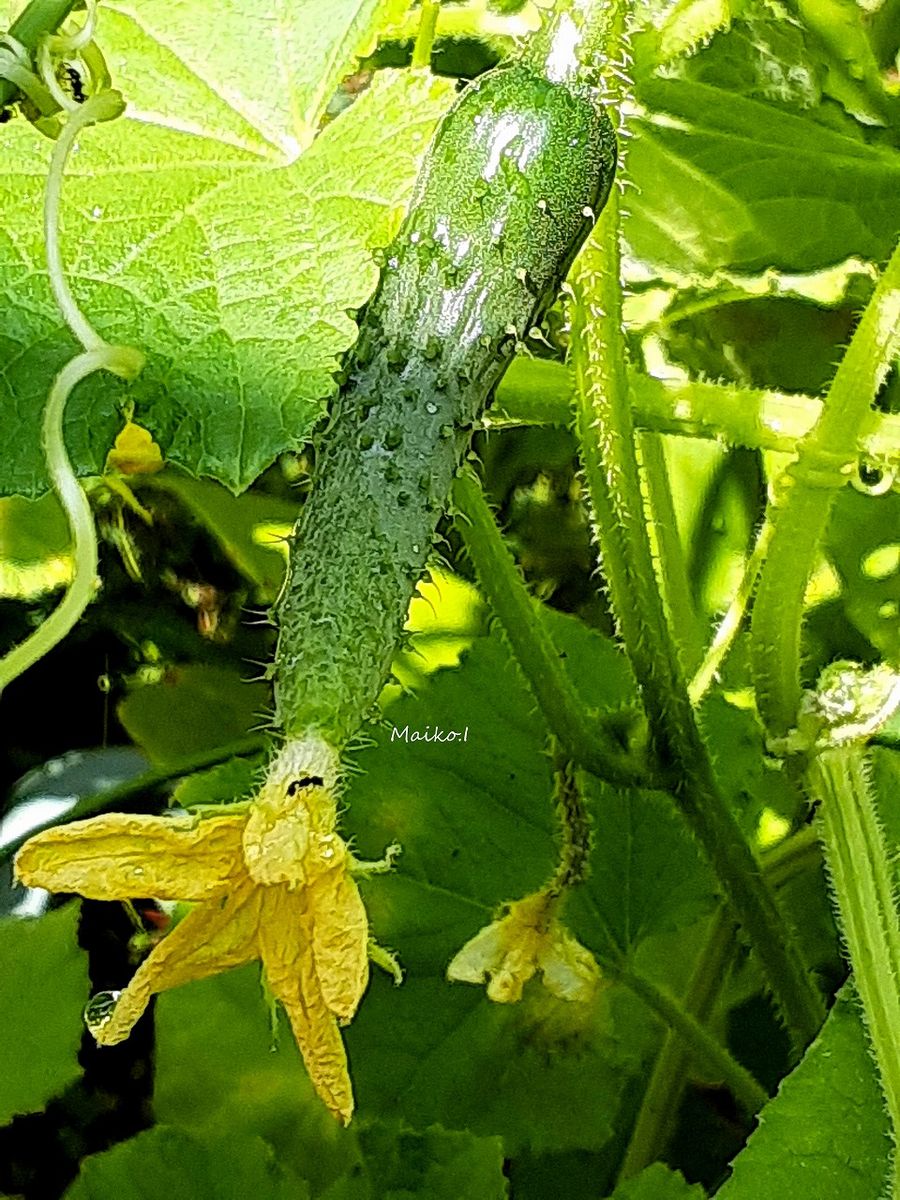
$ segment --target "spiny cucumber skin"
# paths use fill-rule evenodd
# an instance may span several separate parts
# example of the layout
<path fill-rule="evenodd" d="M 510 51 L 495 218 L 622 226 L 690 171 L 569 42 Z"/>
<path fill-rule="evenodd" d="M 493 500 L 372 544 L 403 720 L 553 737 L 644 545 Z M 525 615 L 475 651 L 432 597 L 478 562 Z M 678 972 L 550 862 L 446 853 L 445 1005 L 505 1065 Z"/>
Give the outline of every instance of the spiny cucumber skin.
<path fill-rule="evenodd" d="M 374 704 L 388 674 L 413 592 L 427 562 L 435 530 L 476 420 L 521 340 L 551 302 L 611 188 L 617 149 L 610 121 L 586 89 L 550 82 L 523 63 L 496 69 L 470 84 L 443 121 L 425 159 L 406 221 L 385 254 L 380 283 L 362 318 L 359 335 L 328 425 L 318 440 L 315 484 L 292 537 L 288 582 L 276 611 L 280 630 L 274 674 L 277 725 L 290 737 L 315 728 L 337 747 L 345 746 Z"/>

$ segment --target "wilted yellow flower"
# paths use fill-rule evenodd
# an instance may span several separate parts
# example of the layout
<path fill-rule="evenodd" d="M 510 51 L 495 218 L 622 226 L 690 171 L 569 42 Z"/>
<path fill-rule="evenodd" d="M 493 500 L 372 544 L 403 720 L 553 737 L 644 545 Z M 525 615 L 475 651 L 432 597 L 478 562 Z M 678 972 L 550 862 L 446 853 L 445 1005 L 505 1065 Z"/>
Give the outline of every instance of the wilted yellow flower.
<path fill-rule="evenodd" d="M 284 1006 L 312 1082 L 331 1113 L 348 1123 L 354 1107 L 346 1056 L 339 1028 L 354 1015 L 368 981 L 369 930 L 367 916 L 350 869 L 382 869 L 390 864 L 392 849 L 383 864 L 357 864 L 336 831 L 337 756 L 321 739 L 309 738 L 288 744 L 271 763 L 260 793 L 240 814 L 191 818 L 118 815 L 102 816 L 40 833 L 23 846 L 16 859 L 16 874 L 26 884 L 103 900 L 122 900 L 140 896 L 197 902 L 191 912 L 154 948 L 94 1033 L 100 1044 L 112 1045 L 126 1038 L 153 994 L 259 959 L 272 992 Z"/>
<path fill-rule="evenodd" d="M 116 437 L 113 449 L 109 451 L 106 464 L 106 472 L 115 471 L 125 475 L 152 474 L 162 470 L 165 464 L 160 450 L 149 431 L 129 420 Z"/>
<path fill-rule="evenodd" d="M 486 982 L 488 998 L 499 1003 L 514 1003 L 520 1000 L 525 984 L 537 973 L 541 974 L 544 986 L 555 996 L 563 1000 L 585 1003 L 592 999 L 600 980 L 600 971 L 593 957 L 562 924 L 556 914 L 560 896 L 544 890 L 509 904 L 504 915 L 479 931 L 454 957 L 447 970 L 448 979 L 479 984 Z"/>

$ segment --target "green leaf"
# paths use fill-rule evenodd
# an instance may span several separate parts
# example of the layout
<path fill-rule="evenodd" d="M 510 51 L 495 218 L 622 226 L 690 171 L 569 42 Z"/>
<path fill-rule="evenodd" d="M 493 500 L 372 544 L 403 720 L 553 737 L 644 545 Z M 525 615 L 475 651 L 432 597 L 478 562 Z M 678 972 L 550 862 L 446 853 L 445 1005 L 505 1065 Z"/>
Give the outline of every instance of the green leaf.
<path fill-rule="evenodd" d="M 458 669 L 442 670 L 422 685 L 421 697 L 400 700 L 387 709 L 389 725 L 357 759 L 363 772 L 351 779 L 345 828 L 361 858 L 375 858 L 395 839 L 404 847 L 395 873 L 364 885 L 376 937 L 399 952 L 408 976 L 400 989 L 376 971 L 360 1012 L 346 1034 L 361 1119 L 395 1117 L 420 1130 L 434 1124 L 503 1137 L 509 1154 L 526 1145 L 534 1149 L 600 1148 L 608 1141 L 623 1093 L 656 1043 L 659 1028 L 641 1003 L 619 985 L 604 988 L 593 1011 L 555 1000 L 535 981 L 519 1006 L 489 1003 L 482 988 L 446 983 L 449 958 L 488 920 L 497 905 L 542 885 L 553 868 L 556 834 L 543 726 L 498 634 L 478 638 Z M 630 954 L 710 909 L 712 882 L 667 798 L 651 794 L 620 796 L 592 791 L 597 825 L 593 877 L 567 911 L 573 928 L 586 945 L 601 954 L 614 942 Z M 265 1021 L 256 1003 L 248 1013 L 218 997 L 236 996 L 240 981 L 233 976 L 180 990 L 160 998 L 157 1111 L 168 1120 L 222 1120 L 233 1096 L 266 1096 L 255 1117 L 245 1105 L 240 1119 L 268 1137 L 287 1095 L 307 1096 L 308 1084 L 294 1049 L 282 1036 L 278 1056 L 269 1055 Z M 608 642 L 571 618 L 556 617 L 550 626 L 591 705 L 608 707 L 631 698 L 630 674 L 624 657 Z M 468 729 L 468 740 L 442 743 L 392 739 L 391 728 Z"/>
<path fill-rule="evenodd" d="M 398 222 L 430 131 L 454 93 L 448 81 L 388 71 L 294 163 L 281 167 L 224 142 L 125 119 L 86 132 L 65 187 L 63 253 L 76 297 L 103 337 L 141 347 L 148 365 L 130 388 L 103 374 L 84 381 L 70 401 L 66 424 L 67 447 L 79 473 L 100 473 L 126 401 L 172 462 L 241 491 L 283 450 L 300 446 L 322 411 L 340 356 L 354 341 L 357 329 L 350 315 L 367 300 L 378 278 L 371 249 L 388 241 Z M 6 217 L 0 236 L 0 282 L 7 299 L 0 328 L 0 421 L 11 435 L 0 473 L 0 491 L 34 494 L 46 486 L 38 432 L 41 408 L 53 377 L 75 348 L 60 324 L 44 273 L 40 210 L 47 151 L 24 121 L 5 127 L 0 197 Z"/>
<path fill-rule="evenodd" d="M 182 1197 L 198 1200 L 307 1200 L 310 1192 L 303 1182 L 287 1173 L 261 1139 L 233 1135 L 205 1138 L 182 1130 L 161 1125 L 146 1131 L 106 1152 L 90 1156 L 83 1162 L 79 1176 L 65 1193 L 65 1200 L 172 1200 Z"/>
<path fill-rule="evenodd" d="M 874 1067 L 871 1062 L 855 996 L 846 989 L 838 997 L 822 1031 L 794 1072 L 782 1084 L 777 1097 L 762 1110 L 759 1127 L 734 1163 L 732 1176 L 717 1194 L 717 1200 L 770 1200 L 774 1196 L 790 1196 L 794 1200 L 870 1200 L 881 1195 L 892 1148 Z"/>
<path fill-rule="evenodd" d="M 296 0 L 271 6 L 265 11 L 247 0 L 144 0 L 137 6 L 114 2 L 104 6 L 98 34 L 116 84 L 145 117 L 176 128 L 202 132 L 293 158 L 312 142 L 327 105 L 342 78 L 353 68 L 354 60 L 374 46 L 376 32 L 406 9 L 402 0 Z"/>
<path fill-rule="evenodd" d="M 225 804 L 250 798 L 259 782 L 262 755 L 249 758 L 235 758 L 206 770 L 200 771 L 186 777 L 179 782 L 173 791 L 173 802 L 187 809 L 194 807 L 213 804 Z"/>
<path fill-rule="evenodd" d="M 468 1133 L 448 1131 L 435 1127 L 421 1133 L 405 1130 L 394 1123 L 381 1123 L 360 1129 L 358 1138 L 364 1164 L 359 1171 L 350 1172 L 322 1193 L 322 1200 L 472 1200 L 504 1200 L 508 1193 L 504 1175 L 502 1142 L 495 1138 L 477 1138 Z"/>
<path fill-rule="evenodd" d="M 118 717 L 133 740 L 144 749 L 156 765 L 163 766 L 240 738 L 259 726 L 262 713 L 270 698 L 268 687 L 260 683 L 249 683 L 233 668 L 202 665 L 189 665 L 170 668 L 160 682 L 136 688 L 118 705 Z"/>
<path fill-rule="evenodd" d="M 212 534 L 236 569 L 256 586 L 255 598 L 258 603 L 273 602 L 284 578 L 287 559 L 287 538 L 298 516 L 299 503 L 250 492 L 237 498 L 222 486 L 206 480 L 197 480 L 174 472 L 166 471 L 150 478 L 145 486 L 151 490 L 159 488 L 177 497 L 200 523 Z"/>
<path fill-rule="evenodd" d="M 842 615 L 889 661 L 896 661 L 900 650 L 900 494 L 890 491 L 878 496 L 863 495 L 851 488 L 844 491 L 836 498 L 827 535 L 827 553 L 843 584 Z"/>
<path fill-rule="evenodd" d="M 899 99 L 888 92 L 868 36 L 866 10 L 855 0 L 798 0 L 797 7 L 804 23 L 815 35 L 821 47 L 827 65 L 824 82 L 825 90 L 834 97 L 852 114 L 867 123 L 884 124 L 897 123 Z"/>
<path fill-rule="evenodd" d="M 880 261 L 890 253 L 900 220 L 900 155 L 891 149 L 872 145 L 828 128 L 808 116 L 786 112 L 776 105 L 734 94 L 724 88 L 677 79 L 650 77 L 639 83 L 638 97 L 652 112 L 633 124 L 636 135 L 629 148 L 628 171 L 638 189 L 629 202 L 625 233 L 633 255 L 658 273 L 709 275 L 724 268 L 747 271 L 773 267 L 787 271 L 813 271 L 855 255 Z"/>
<path fill-rule="evenodd" d="M 81 1014 L 88 997 L 87 959 L 77 945 L 78 904 L 72 903 L 38 918 L 6 918 L 0 921 L 0 960 L 4 965 L 0 1002 L 0 1027 L 4 1031 L 0 1044 L 0 1123 L 5 1123 L 18 1113 L 34 1112 L 80 1075 L 78 1053 L 84 1028 Z"/>
<path fill-rule="evenodd" d="M 70 552 L 70 534 L 65 515 L 55 495 L 49 494 L 33 502 L 17 496 L 0 499 L 0 595 L 11 598 L 30 599 L 69 582 L 72 572 L 72 560 Z"/>
<path fill-rule="evenodd" d="M 854 321 L 849 302 L 835 309 L 788 297 L 750 298 L 737 300 L 733 291 L 724 293 L 721 304 L 714 304 L 715 296 L 706 291 L 697 301 L 697 314 L 691 315 L 691 293 L 679 296 L 679 304 L 664 331 L 669 359 L 688 368 L 693 376 L 736 380 L 741 384 L 816 395 L 825 389 L 834 375 L 834 366 L 850 336 Z M 804 347 L 803 355 L 797 352 L 798 344 Z"/>
<path fill-rule="evenodd" d="M 700 1184 L 692 1185 L 688 1184 L 680 1173 L 674 1172 L 662 1163 L 654 1163 L 634 1179 L 622 1183 L 616 1189 L 610 1200 L 704 1200 L 706 1193 Z"/>
<path fill-rule="evenodd" d="M 525 1144 L 537 1149 L 599 1148 L 605 1143 L 622 1088 L 656 1038 L 655 1026 L 633 996 L 617 986 L 606 990 L 595 1012 L 586 1016 L 546 995 L 539 984 L 531 985 L 521 1006 L 492 1005 L 481 990 L 442 982 L 448 961 L 460 946 L 486 924 L 497 905 L 539 887 L 550 874 L 556 847 L 549 766 L 542 752 L 547 735 L 499 635 L 477 640 L 459 670 L 439 672 L 418 699 L 404 699 L 387 710 L 390 727 L 359 761 L 364 770 L 349 789 L 347 825 L 363 857 L 376 856 L 389 841 L 399 840 L 404 850 L 394 875 L 368 883 L 364 889 L 377 936 L 399 952 L 408 977 L 400 990 L 375 979 L 362 1010 L 347 1033 L 362 1112 L 396 1113 L 417 1126 L 432 1121 L 504 1136 L 509 1152 Z M 631 955 L 668 930 L 698 919 L 712 903 L 712 883 L 668 798 L 651 793 L 619 793 L 591 784 L 596 826 L 591 879 L 572 898 L 566 915 L 579 939 L 601 957 L 615 947 Z M 592 707 L 610 707 L 631 698 L 628 665 L 612 645 L 574 620 L 548 615 L 554 635 L 577 684 Z M 446 731 L 469 727 L 467 742 L 415 743 L 394 736 L 393 730 Z M 488 1095 L 479 1081 L 492 1079 Z"/>
<path fill-rule="evenodd" d="M 280 1162 L 310 1182 L 313 1193 L 337 1200 L 417 1196 L 494 1200 L 505 1195 L 502 1185 L 502 1153 L 499 1141 L 429 1129 L 418 1135 L 396 1123 L 367 1125 L 356 1119 L 348 1130 L 341 1127 L 327 1114 L 313 1092 L 285 1020 L 273 1035 L 257 969 L 249 967 L 162 995 L 157 1007 L 157 1068 L 154 1107 L 159 1118 L 210 1135 L 215 1131 L 241 1137 L 260 1136 L 276 1148 Z M 470 1174 L 472 1181 L 468 1192 L 463 1182 Z"/>

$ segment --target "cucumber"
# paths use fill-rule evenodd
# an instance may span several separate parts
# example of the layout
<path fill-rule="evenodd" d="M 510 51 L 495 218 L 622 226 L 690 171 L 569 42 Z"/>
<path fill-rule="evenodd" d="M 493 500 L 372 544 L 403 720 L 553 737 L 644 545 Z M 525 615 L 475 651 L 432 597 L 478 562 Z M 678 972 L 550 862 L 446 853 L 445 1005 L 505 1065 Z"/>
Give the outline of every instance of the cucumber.
<path fill-rule="evenodd" d="M 434 533 L 474 425 L 517 347 L 554 298 L 611 187 L 617 147 L 611 124 L 591 88 L 558 68 L 552 45 L 543 62 L 521 61 L 492 70 L 469 85 L 443 120 L 428 150 L 405 222 L 385 254 L 379 285 L 366 310 L 327 426 L 318 439 L 314 487 L 292 536 L 288 580 L 275 612 L 280 632 L 274 668 L 275 722 L 290 741 L 315 733 L 340 752 L 370 712 L 387 678 L 411 597 L 431 551 Z"/>

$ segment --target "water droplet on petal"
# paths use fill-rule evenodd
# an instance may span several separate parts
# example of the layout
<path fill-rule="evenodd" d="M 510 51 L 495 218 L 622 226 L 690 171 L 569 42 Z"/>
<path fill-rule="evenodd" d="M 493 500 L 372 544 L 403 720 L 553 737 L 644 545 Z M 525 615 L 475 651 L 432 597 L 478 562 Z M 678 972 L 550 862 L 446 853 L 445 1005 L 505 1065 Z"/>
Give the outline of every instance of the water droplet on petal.
<path fill-rule="evenodd" d="M 112 990 L 98 992 L 90 998 L 84 1009 L 83 1017 L 88 1030 L 95 1036 L 111 1019 L 117 1002 L 121 994 L 120 990 Z"/>

